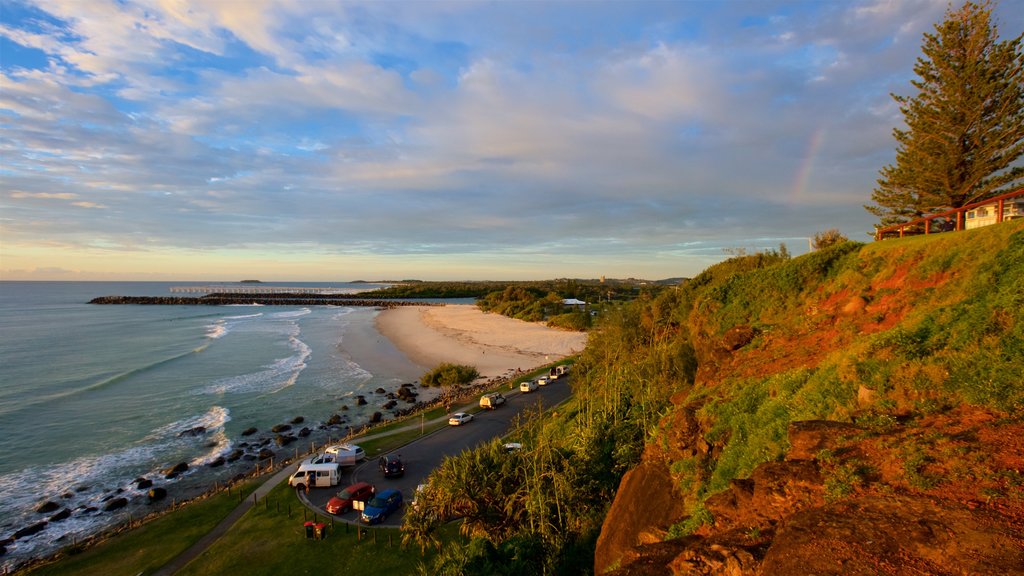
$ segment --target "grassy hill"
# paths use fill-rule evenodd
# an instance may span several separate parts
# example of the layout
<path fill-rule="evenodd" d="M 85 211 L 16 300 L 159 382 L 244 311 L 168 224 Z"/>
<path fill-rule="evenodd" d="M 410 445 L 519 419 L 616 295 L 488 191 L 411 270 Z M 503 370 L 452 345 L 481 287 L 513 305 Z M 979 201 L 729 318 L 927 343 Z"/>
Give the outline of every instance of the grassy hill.
<path fill-rule="evenodd" d="M 708 270 L 672 295 L 648 307 L 653 346 L 671 344 L 694 355 L 697 367 L 693 382 L 678 381 L 669 407 L 649 434 L 641 463 L 625 476 L 605 521 L 596 555 L 597 572 L 619 568 L 625 573 L 664 573 L 669 565 L 711 574 L 727 564 L 744 573 L 762 570 L 772 573 L 879 573 L 897 556 L 904 567 L 930 572 L 990 572 L 1024 564 L 1022 523 L 1024 504 L 1024 455 L 1020 439 L 1024 406 L 1024 221 L 965 232 L 861 244 L 848 243 L 791 260 L 772 254 L 736 258 Z M 905 529 L 905 522 L 926 525 L 919 533 Z"/>

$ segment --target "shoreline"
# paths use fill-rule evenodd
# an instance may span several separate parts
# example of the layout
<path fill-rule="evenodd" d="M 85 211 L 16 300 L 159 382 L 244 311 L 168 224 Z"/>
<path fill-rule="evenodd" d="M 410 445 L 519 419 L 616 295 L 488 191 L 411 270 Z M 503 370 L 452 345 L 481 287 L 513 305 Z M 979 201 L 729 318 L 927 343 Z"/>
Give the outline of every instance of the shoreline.
<path fill-rule="evenodd" d="M 444 306 L 408 306 L 385 309 L 377 315 L 375 322 L 378 331 L 413 362 L 422 366 L 426 372 L 445 362 L 473 366 L 480 372 L 480 380 L 489 380 L 538 367 L 582 351 L 586 344 L 588 334 L 554 329 L 539 323 L 532 323 L 482 311 L 473 304 L 449 304 Z"/>
<path fill-rule="evenodd" d="M 587 334 L 564 331 L 481 311 L 473 304 L 421 305 L 382 309 L 367 323 L 350 332 L 337 346 L 344 355 L 359 359 L 371 369 L 386 365 L 399 373 L 393 381 L 382 386 L 387 391 L 395 390 L 406 382 L 418 381 L 420 376 L 445 361 L 477 367 L 480 377 L 467 391 L 478 389 L 581 351 L 586 344 Z M 97 511 L 89 514 L 99 525 L 57 537 L 63 543 L 52 549 L 47 545 L 5 555 L 0 565 L 17 570 L 59 555 L 67 542 L 87 547 L 112 535 L 140 525 L 190 503 L 204 499 L 247 477 L 279 469 L 292 459 L 304 457 L 311 445 L 319 447 L 329 442 L 350 441 L 356 436 L 373 431 L 368 415 L 340 412 L 348 417 L 337 423 L 312 420 L 294 424 L 293 431 L 284 433 L 294 442 L 277 446 L 273 441 L 277 434 L 268 429 L 251 436 L 232 440 L 232 449 L 244 448 L 248 456 L 225 461 L 222 455 L 224 477 L 213 479 L 210 462 L 190 462 L 189 470 L 173 482 L 156 482 L 167 489 L 165 500 L 145 503 L 147 490 L 131 483 L 97 487 L 113 497 L 123 497 L 128 505 L 116 512 Z M 420 394 L 415 403 L 399 402 L 396 411 L 377 408 L 385 416 L 382 425 L 434 407 L 440 390 L 424 389 L 417 384 L 415 390 Z M 367 389 L 363 392 L 372 407 L 384 401 L 385 396 Z M 0 537 L 11 536 L 14 529 L 29 526 L 29 521 L 8 527 Z M 254 454 L 264 449 L 273 455 L 269 461 Z M 47 516 L 38 516 L 40 526 L 49 523 Z"/>

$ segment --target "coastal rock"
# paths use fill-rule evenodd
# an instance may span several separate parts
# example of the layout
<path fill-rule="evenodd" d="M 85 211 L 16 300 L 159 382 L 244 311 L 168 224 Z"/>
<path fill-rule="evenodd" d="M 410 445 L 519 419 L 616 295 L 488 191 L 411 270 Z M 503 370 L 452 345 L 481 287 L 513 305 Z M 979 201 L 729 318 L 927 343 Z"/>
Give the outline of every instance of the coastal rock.
<path fill-rule="evenodd" d="M 206 433 L 207 429 L 203 426 L 196 426 L 196 427 L 189 429 L 181 431 L 178 435 L 178 437 L 184 437 L 189 436 L 193 437 L 201 435 Z"/>
<path fill-rule="evenodd" d="M 383 420 L 383 416 L 381 412 L 374 412 L 370 419 L 370 423 L 373 424 L 379 423 Z"/>
<path fill-rule="evenodd" d="M 58 503 L 51 501 L 47 501 L 42 503 L 36 507 L 36 512 L 41 514 L 45 514 L 53 512 L 59 509 L 61 507 Z"/>
<path fill-rule="evenodd" d="M 68 518 L 71 514 L 71 509 L 65 508 L 59 512 L 48 519 L 49 522 L 56 522 L 61 521 Z"/>
<path fill-rule="evenodd" d="M 393 408 L 398 404 L 395 400 L 389 400 L 388 402 L 383 405 L 384 410 L 389 410 Z"/>
<path fill-rule="evenodd" d="M 295 441 L 297 438 L 291 435 L 278 435 L 275 439 L 275 443 L 280 447 L 286 446 L 291 443 Z"/>
<path fill-rule="evenodd" d="M 103 509 L 104 512 L 109 512 L 118 510 L 127 506 L 128 502 L 127 498 L 121 497 L 109 501 Z"/>
<path fill-rule="evenodd" d="M 308 427 L 304 427 L 297 433 L 299 437 L 307 437 L 311 434 L 311 430 Z"/>
<path fill-rule="evenodd" d="M 234 449 L 227 457 L 227 462 L 234 462 L 240 459 L 244 454 L 243 450 L 239 449 Z"/>
<path fill-rule="evenodd" d="M 360 396 L 357 396 L 357 400 L 356 404 L 359 406 L 367 405 L 367 402 L 363 395 L 358 395 Z"/>
<path fill-rule="evenodd" d="M 385 388 L 379 387 L 374 391 L 377 394 L 385 394 L 386 392 Z"/>
<path fill-rule="evenodd" d="M 268 449 L 264 448 L 259 451 L 258 456 L 259 460 L 269 459 L 274 457 L 274 452 Z"/>
<path fill-rule="evenodd" d="M 189 467 L 187 463 L 181 462 L 170 468 L 164 470 L 165 479 L 174 479 L 180 474 L 188 470 Z"/>
<path fill-rule="evenodd" d="M 161 487 L 154 487 L 149 490 L 147 494 L 149 503 L 152 503 L 164 499 L 167 495 L 167 490 Z"/>
<path fill-rule="evenodd" d="M 152 480 L 145 478 L 139 478 L 135 480 L 136 488 L 140 490 L 149 488 L 153 484 Z"/>
<path fill-rule="evenodd" d="M 340 410 L 344 411 L 348 411 L 349 409 L 348 405 L 347 404 L 341 406 Z"/>
<path fill-rule="evenodd" d="M 30 525 L 19 530 L 14 533 L 13 538 L 16 539 L 22 538 L 36 534 L 40 532 L 46 528 L 47 522 L 43 521 Z"/>
<path fill-rule="evenodd" d="M 209 467 L 214 468 L 222 466 L 225 464 L 226 460 L 223 456 L 219 456 L 208 464 Z"/>
<path fill-rule="evenodd" d="M 288 424 L 280 424 L 274 426 L 271 430 L 274 434 L 279 434 L 283 432 L 290 431 L 292 428 L 292 426 Z"/>
<path fill-rule="evenodd" d="M 304 417 L 300 416 L 296 416 L 298 417 L 293 418 L 291 422 L 292 425 L 302 424 L 304 421 Z"/>
<path fill-rule="evenodd" d="M 243 436 L 249 436 L 256 433 L 259 430 L 255 427 L 250 427 L 246 429 L 240 434 Z"/>
<path fill-rule="evenodd" d="M 337 414 L 333 414 L 327 421 L 326 424 L 329 426 L 335 426 L 341 424 L 343 420 L 341 416 Z"/>

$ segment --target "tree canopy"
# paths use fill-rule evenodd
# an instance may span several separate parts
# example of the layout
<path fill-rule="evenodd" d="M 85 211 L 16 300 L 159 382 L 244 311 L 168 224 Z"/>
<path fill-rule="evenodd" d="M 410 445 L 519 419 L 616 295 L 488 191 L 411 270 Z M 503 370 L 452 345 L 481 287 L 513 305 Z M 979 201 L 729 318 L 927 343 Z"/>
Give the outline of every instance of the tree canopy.
<path fill-rule="evenodd" d="M 913 69 L 918 78 L 911 83 L 919 91 L 913 96 L 892 95 L 904 116 L 906 128 L 894 128 L 893 134 L 897 142 L 896 162 L 881 169 L 868 211 L 880 218 L 882 225 L 904 222 L 924 214 L 958 207 L 994 196 L 1024 184 L 1024 167 L 1015 164 L 1024 152 L 1024 54 L 1021 49 L 1023 34 L 1006 41 L 999 41 L 997 28 L 992 19 L 992 4 L 986 1 L 979 4 L 968 2 L 958 9 L 948 8 L 944 21 L 935 26 L 935 34 L 924 33 L 922 52 Z"/>

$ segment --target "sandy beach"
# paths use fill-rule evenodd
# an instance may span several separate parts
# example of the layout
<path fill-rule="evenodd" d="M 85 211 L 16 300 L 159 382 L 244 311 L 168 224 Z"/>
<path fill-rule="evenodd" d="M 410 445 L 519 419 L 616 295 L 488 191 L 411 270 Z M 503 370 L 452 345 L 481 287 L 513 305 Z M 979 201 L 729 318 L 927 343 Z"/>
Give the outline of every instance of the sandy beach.
<path fill-rule="evenodd" d="M 518 369 L 527 370 L 581 351 L 586 346 L 587 334 L 550 328 L 542 324 L 522 321 L 482 311 L 474 305 L 459 305 L 402 307 L 385 310 L 376 317 L 377 329 L 411 360 L 429 370 L 444 362 L 474 366 L 483 378 L 489 379 L 505 375 Z"/>

